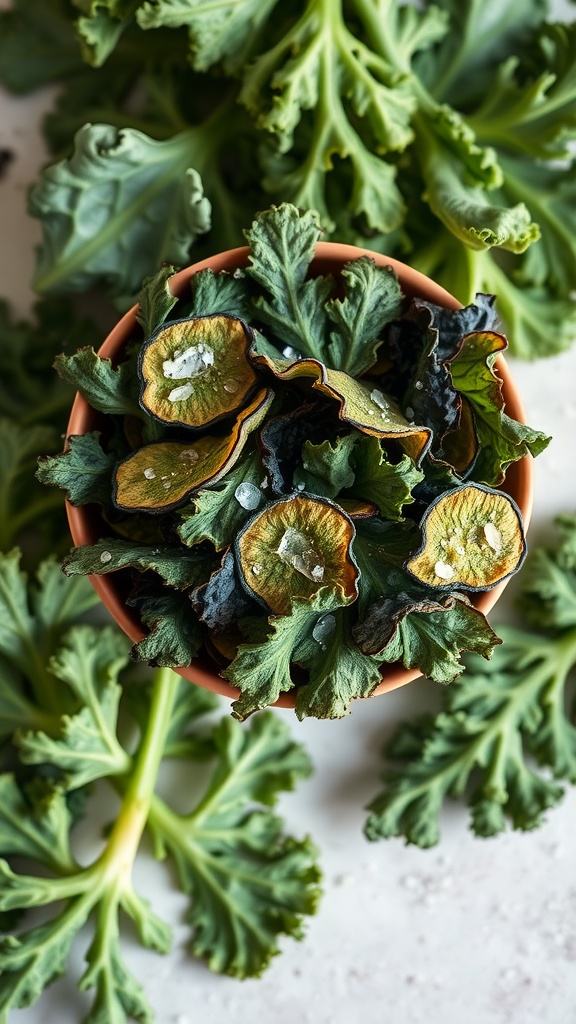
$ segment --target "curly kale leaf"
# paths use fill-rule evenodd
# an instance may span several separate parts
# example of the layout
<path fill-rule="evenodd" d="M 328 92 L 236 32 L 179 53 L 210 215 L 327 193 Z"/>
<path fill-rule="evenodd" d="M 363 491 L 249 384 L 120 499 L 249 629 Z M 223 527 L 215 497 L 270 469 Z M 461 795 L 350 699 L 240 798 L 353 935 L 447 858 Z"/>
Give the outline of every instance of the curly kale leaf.
<path fill-rule="evenodd" d="M 554 547 L 536 549 L 529 559 L 522 579 L 522 604 L 532 628 L 529 632 L 507 627 L 501 629 L 503 643 L 489 664 L 470 663 L 466 674 L 443 693 L 443 711 L 401 726 L 386 750 L 392 765 L 385 773 L 385 788 L 370 804 L 365 834 L 372 840 L 396 835 L 422 847 L 434 845 L 439 839 L 439 815 L 445 798 L 465 798 L 470 807 L 473 832 L 481 836 L 492 836 L 504 830 L 508 821 L 517 829 L 529 830 L 540 826 L 545 811 L 560 801 L 564 791 L 558 780 L 576 781 L 576 728 L 567 707 L 566 690 L 568 679 L 576 663 L 576 517 L 567 515 L 559 518 L 560 540 Z M 538 769 L 550 769 L 553 779 Z"/>

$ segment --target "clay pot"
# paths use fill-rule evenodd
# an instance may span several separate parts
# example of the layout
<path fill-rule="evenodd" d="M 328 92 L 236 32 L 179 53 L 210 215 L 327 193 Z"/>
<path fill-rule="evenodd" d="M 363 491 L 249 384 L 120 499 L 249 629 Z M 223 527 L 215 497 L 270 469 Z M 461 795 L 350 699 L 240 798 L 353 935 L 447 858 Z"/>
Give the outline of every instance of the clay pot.
<path fill-rule="evenodd" d="M 400 262 L 373 252 L 348 245 L 327 242 L 318 244 L 311 270 L 316 273 L 337 275 L 346 261 L 367 254 L 379 265 L 391 265 L 397 274 L 404 293 L 409 297 L 418 296 L 446 308 L 457 309 L 462 306 L 451 294 L 422 274 Z M 126 604 L 127 589 L 125 574 L 121 571 L 104 576 L 90 576 L 91 582 L 117 624 L 135 643 L 144 636 L 138 617 Z M 176 296 L 185 295 L 192 274 L 206 268 L 218 272 L 246 266 L 248 262 L 248 247 L 241 247 L 211 257 L 181 271 L 171 279 L 171 289 Z M 514 498 L 522 513 L 526 527 L 532 511 L 533 479 L 532 460 L 529 456 L 510 466 L 502 489 Z M 74 545 L 94 544 L 107 532 L 95 506 L 74 507 L 68 504 L 67 512 Z M 238 690 L 220 678 L 216 664 L 206 654 L 194 660 L 190 666 L 175 670 L 183 677 L 203 687 L 233 699 L 238 696 Z M 127 312 L 110 333 L 98 352 L 101 357 L 117 361 L 126 342 L 140 330 L 135 319 L 136 305 Z M 81 396 L 77 395 L 73 405 L 67 431 L 67 435 L 77 435 L 101 428 L 103 416 L 91 408 Z M 525 421 L 522 404 L 504 358 L 498 355 L 495 366 L 502 380 L 507 413 L 516 420 Z M 373 695 L 380 695 L 414 680 L 422 674 L 416 669 L 408 670 L 401 665 L 385 665 L 382 669 L 382 679 Z M 492 590 L 471 596 L 473 605 L 485 614 L 493 607 L 506 585 L 506 580 Z M 279 698 L 277 705 L 283 707 L 295 707 L 295 694 L 293 690 Z"/>

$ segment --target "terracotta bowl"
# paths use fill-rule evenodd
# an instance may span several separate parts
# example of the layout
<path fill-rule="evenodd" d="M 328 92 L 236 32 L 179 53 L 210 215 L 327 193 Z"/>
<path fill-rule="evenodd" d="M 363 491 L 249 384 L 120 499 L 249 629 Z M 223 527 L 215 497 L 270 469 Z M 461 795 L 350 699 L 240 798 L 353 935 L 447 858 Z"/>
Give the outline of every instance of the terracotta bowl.
<path fill-rule="evenodd" d="M 396 272 L 404 292 L 408 297 L 420 297 L 449 309 L 461 309 L 461 304 L 449 293 L 424 275 L 400 262 L 371 251 L 336 243 L 318 243 L 311 272 L 337 276 L 345 262 L 363 255 L 370 255 L 378 265 L 391 265 Z M 126 574 L 120 571 L 104 576 L 90 576 L 92 584 L 116 622 L 134 642 L 141 640 L 144 636 L 138 616 L 125 604 L 129 586 Z M 181 271 L 171 279 L 171 289 L 177 297 L 186 293 L 190 279 L 197 271 L 208 268 L 216 272 L 244 267 L 248 262 L 248 247 L 241 247 L 211 257 Z M 517 502 L 527 527 L 532 508 L 533 474 L 531 457 L 526 457 L 510 467 L 503 489 Z M 95 505 L 74 507 L 68 504 L 67 513 L 74 545 L 95 544 L 107 531 Z M 220 678 L 216 663 L 207 655 L 197 657 L 188 667 L 175 669 L 180 675 L 194 683 L 232 699 L 240 692 Z M 117 361 L 127 341 L 139 333 L 134 306 L 123 317 L 113 329 L 99 350 L 99 356 Z M 67 435 L 79 435 L 102 427 L 103 416 L 91 408 L 81 396 L 77 395 L 73 405 L 67 431 Z M 502 380 L 507 414 L 524 423 L 524 410 L 504 358 L 498 355 L 495 366 Z M 382 666 L 382 680 L 372 695 L 379 695 L 413 681 L 422 674 L 417 670 L 408 670 L 399 664 Z M 472 596 L 472 603 L 486 614 L 499 598 L 506 585 L 505 581 L 492 590 Z M 293 690 L 280 698 L 276 706 L 295 707 L 295 695 Z"/>

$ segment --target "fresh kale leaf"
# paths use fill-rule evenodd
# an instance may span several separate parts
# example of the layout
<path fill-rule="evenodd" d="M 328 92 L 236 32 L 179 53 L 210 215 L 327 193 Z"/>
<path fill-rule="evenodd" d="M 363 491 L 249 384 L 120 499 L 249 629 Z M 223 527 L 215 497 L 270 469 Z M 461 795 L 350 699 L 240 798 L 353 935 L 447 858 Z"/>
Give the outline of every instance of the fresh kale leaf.
<path fill-rule="evenodd" d="M 90 63 L 97 67 L 103 64 L 115 48 L 119 40 L 140 4 L 140 0 L 71 0 L 83 14 L 77 19 L 76 26 L 82 42 L 84 56 Z"/>
<path fill-rule="evenodd" d="M 59 81 L 82 68 L 82 59 L 78 42 L 70 16 L 70 6 L 67 0 L 15 0 L 10 9 L 0 11 L 0 81 L 13 92 L 26 93 L 46 84 Z"/>
<path fill-rule="evenodd" d="M 540 826 L 544 812 L 560 800 L 564 791 L 556 780 L 576 781 L 576 729 L 566 706 L 567 680 L 576 663 L 576 519 L 572 514 L 559 517 L 560 540 L 553 546 L 535 549 L 521 578 L 522 604 L 531 625 L 530 632 L 502 626 L 503 645 L 486 666 L 470 662 L 466 674 L 442 693 L 443 711 L 401 726 L 387 748 L 387 755 L 394 764 L 385 774 L 386 788 L 371 804 L 365 832 L 370 840 L 401 834 L 408 842 L 423 846 L 433 846 L 439 839 L 438 817 L 445 797 L 465 797 L 470 807 L 474 833 L 485 837 L 504 831 L 508 819 L 515 828 L 527 830 Z M 553 780 L 538 770 L 538 766 L 552 770 Z"/>
<path fill-rule="evenodd" d="M 74 155 L 48 168 L 30 195 L 30 212 L 42 220 L 45 240 L 39 251 L 36 286 L 40 292 L 76 291 L 85 289 L 98 280 L 109 282 L 117 295 L 130 296 L 136 292 L 142 280 L 162 262 L 186 263 L 190 247 L 195 238 L 210 226 L 210 204 L 204 196 L 200 175 L 193 165 L 195 144 L 193 134 L 185 133 L 166 141 L 156 141 L 133 129 L 118 130 L 110 125 L 87 125 L 76 135 Z M 95 224 L 93 200 L 97 190 L 100 221 Z M 144 222 L 147 234 L 141 235 Z"/>
<path fill-rule="evenodd" d="M 297 840 L 282 835 L 282 821 L 265 809 L 250 809 L 250 804 L 273 806 L 280 791 L 293 789 L 297 780 L 310 774 L 310 762 L 300 747 L 293 743 L 283 722 L 270 712 L 256 717 L 248 731 L 229 719 L 222 720 L 212 734 L 219 761 L 203 798 L 190 813 L 177 814 L 157 797 L 153 800 L 149 822 L 159 856 L 173 856 L 183 890 L 192 898 L 187 920 L 193 929 L 191 952 L 205 959 L 212 970 L 242 978 L 260 975 L 278 950 L 278 936 L 282 933 L 302 938 L 302 915 L 314 913 L 319 895 L 315 847 L 309 839 Z"/>
<path fill-rule="evenodd" d="M 135 890 L 131 877 L 145 826 L 151 828 L 158 857 L 173 855 L 184 891 L 194 899 L 188 919 L 194 930 L 191 951 L 207 960 L 212 969 L 243 977 L 260 974 L 277 951 L 280 934 L 301 938 L 303 917 L 314 912 L 319 896 L 316 851 L 309 840 L 300 841 L 286 835 L 283 823 L 271 810 L 279 794 L 310 773 L 310 761 L 276 716 L 260 716 L 247 731 L 228 719 L 207 732 L 197 720 L 215 707 L 215 699 L 163 668 L 154 675 L 151 687 L 133 681 L 125 696 L 125 711 L 141 726 L 135 752 L 128 752 L 118 736 L 118 712 L 123 693 L 118 674 L 127 665 L 128 643 L 114 629 L 73 624 L 96 599 L 86 580 L 68 580 L 52 562 L 42 565 L 36 584 L 27 586 L 16 555 L 0 557 L 0 674 L 3 680 L 0 719 L 3 735 L 15 743 L 14 752 L 26 766 L 24 783 L 20 771 L 0 774 L 0 830 L 2 890 L 0 906 L 4 924 L 30 906 L 48 908 L 45 923 L 7 935 L 1 940 L 0 1011 L 34 1003 L 46 986 L 67 970 L 71 947 L 81 927 L 90 921 L 94 936 L 86 955 L 88 966 L 78 986 L 95 991 L 87 1020 L 126 1023 L 129 1017 L 151 1022 L 152 1012 L 141 985 L 128 970 L 122 954 L 119 915 L 130 917 L 142 944 L 165 954 L 170 946 L 170 930 Z M 88 783 L 106 780 L 121 797 L 120 809 L 101 852 L 86 866 L 79 864 L 69 848 L 75 802 Z M 190 809 L 182 815 L 154 793 L 161 757 L 212 758 L 214 774 L 203 792 L 190 797 Z M 11 858 L 25 856 L 28 875 L 17 869 Z"/>

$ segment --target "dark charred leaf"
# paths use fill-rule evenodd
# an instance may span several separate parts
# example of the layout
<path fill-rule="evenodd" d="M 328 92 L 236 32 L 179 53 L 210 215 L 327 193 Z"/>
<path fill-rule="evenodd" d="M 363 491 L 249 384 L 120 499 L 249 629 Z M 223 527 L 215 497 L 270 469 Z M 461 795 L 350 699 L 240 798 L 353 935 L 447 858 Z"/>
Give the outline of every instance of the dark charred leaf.
<path fill-rule="evenodd" d="M 442 440 L 442 457 L 459 475 L 465 475 L 469 473 L 474 465 L 479 449 L 478 439 L 473 411 L 471 406 L 467 399 L 461 396 L 459 414 L 457 425 L 445 434 Z"/>
<path fill-rule="evenodd" d="M 255 371 L 246 356 L 253 338 L 251 331 L 242 320 L 223 314 L 195 317 L 172 322 L 160 328 L 142 347 L 139 362 L 139 372 L 142 383 L 140 401 L 143 408 L 155 418 L 162 422 L 197 428 L 208 425 L 235 412 L 244 403 L 256 380 Z"/>
<path fill-rule="evenodd" d="M 288 615 L 294 599 L 310 600 L 318 594 L 324 608 L 356 600 L 358 572 L 351 553 L 351 544 L 355 531 L 352 521 L 335 505 L 327 500 L 299 495 L 275 501 L 254 516 L 238 536 L 236 542 L 236 554 L 242 581 L 248 592 L 275 614 Z"/>
<path fill-rule="evenodd" d="M 227 551 L 220 566 L 212 575 L 205 585 L 194 590 L 190 596 L 194 607 L 200 618 L 209 630 L 219 632 L 228 629 L 236 623 L 239 618 L 254 612 L 255 604 L 248 596 L 238 577 L 233 552 Z"/>
<path fill-rule="evenodd" d="M 400 440 L 405 451 L 417 460 L 429 446 L 431 431 L 425 426 L 420 426 L 407 420 L 395 399 L 369 383 L 355 379 L 343 371 L 330 369 L 315 359 L 303 359 L 296 362 L 252 354 L 254 364 L 265 366 L 280 381 L 309 379 L 313 388 L 339 404 L 339 418 L 364 433 L 378 437 Z"/>
<path fill-rule="evenodd" d="M 441 496 L 428 510 L 421 524 L 422 545 L 406 562 L 406 570 L 424 586 L 448 590 L 459 589 L 478 591 L 490 589 L 516 571 L 522 563 L 526 550 L 521 514 L 514 501 L 506 494 L 478 485 L 466 484 Z"/>
<path fill-rule="evenodd" d="M 299 462 L 303 444 L 317 432 L 318 428 L 313 404 L 307 403 L 283 415 L 273 417 L 264 424 L 259 434 L 262 453 L 262 461 L 269 475 L 272 493 L 277 496 L 281 496 L 292 491 L 295 471 Z"/>
<path fill-rule="evenodd" d="M 443 361 L 452 360 L 459 350 L 464 336 L 473 332 L 497 331 L 501 325 L 500 319 L 494 307 L 495 296 L 480 293 L 475 296 L 475 302 L 457 310 L 446 309 L 422 299 L 415 299 L 414 304 L 417 309 L 427 309 L 431 315 L 431 326 L 438 331 L 438 358 Z"/>

